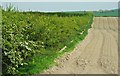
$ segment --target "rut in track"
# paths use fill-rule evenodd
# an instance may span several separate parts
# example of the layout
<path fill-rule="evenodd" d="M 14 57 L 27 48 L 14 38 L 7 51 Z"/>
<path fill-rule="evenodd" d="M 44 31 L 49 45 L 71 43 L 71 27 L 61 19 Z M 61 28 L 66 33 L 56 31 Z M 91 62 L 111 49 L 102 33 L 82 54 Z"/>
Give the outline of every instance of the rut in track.
<path fill-rule="evenodd" d="M 93 22 L 92 27 L 89 31 L 89 32 L 85 39 L 79 44 L 77 46 L 72 53 L 66 54 L 62 57 L 56 60 L 56 61 L 58 65 L 51 68 L 43 72 L 43 74 L 117 74 L 118 72 L 118 26 L 117 22 L 118 18 L 114 17 L 95 17 Z"/>

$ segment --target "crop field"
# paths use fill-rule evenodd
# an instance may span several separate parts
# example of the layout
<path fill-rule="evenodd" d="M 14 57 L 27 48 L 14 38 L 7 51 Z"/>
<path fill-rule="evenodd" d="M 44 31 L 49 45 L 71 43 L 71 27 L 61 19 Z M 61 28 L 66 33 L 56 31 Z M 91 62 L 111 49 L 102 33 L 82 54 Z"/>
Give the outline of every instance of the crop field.
<path fill-rule="evenodd" d="M 99 17 L 118 17 L 119 15 L 118 10 L 119 12 L 119 9 L 115 9 L 113 10 L 104 10 L 98 11 L 94 11 L 94 16 Z"/>
<path fill-rule="evenodd" d="M 56 64 L 55 62 L 54 64 L 54 59 L 60 56 L 66 52 L 71 51 L 77 43 L 84 39 L 85 37 L 88 33 L 88 29 L 91 28 L 92 21 L 93 19 L 93 15 L 91 12 L 87 12 L 75 14 L 65 13 L 51 13 L 31 12 L 23 12 L 12 10 L 9 8 L 6 9 L 8 10 L 2 10 L 2 45 L 3 43 L 2 50 L 2 58 L 3 74 L 34 74 L 39 73 L 48 68 Z"/>
<path fill-rule="evenodd" d="M 25 11 L 21 11 L 11 6 L 10 6 L 6 8 L 0 8 L 0 12 L 2 12 L 2 14 L 0 14 L 0 18 L 2 22 L 0 22 L 0 42 L 0 51 L 2 50 L 0 57 L 2 56 L 2 71 L 3 75 L 11 74 L 12 75 L 18 75 L 16 76 L 27 74 L 25 75 L 44 74 L 118 74 L 118 20 L 118 9 L 111 10 L 89 11 L 77 11 L 55 12 L 51 12 Z"/>

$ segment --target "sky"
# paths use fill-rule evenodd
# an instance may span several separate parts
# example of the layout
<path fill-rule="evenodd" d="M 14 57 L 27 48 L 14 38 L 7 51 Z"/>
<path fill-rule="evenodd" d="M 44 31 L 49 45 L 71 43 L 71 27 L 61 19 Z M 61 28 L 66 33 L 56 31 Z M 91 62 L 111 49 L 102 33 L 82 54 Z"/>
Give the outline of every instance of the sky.
<path fill-rule="evenodd" d="M 0 1 L 5 2 L 118 2 L 120 0 L 0 0 Z"/>
<path fill-rule="evenodd" d="M 102 10 L 113 9 L 117 9 L 118 7 L 118 2 L 6 2 L 2 2 L 2 5 L 5 9 L 7 4 L 8 5 L 11 3 L 12 5 L 20 10 L 25 11 L 31 10 L 34 11 L 49 12 L 54 12 L 69 11 L 75 11 L 88 10 L 90 11 L 104 9 Z"/>

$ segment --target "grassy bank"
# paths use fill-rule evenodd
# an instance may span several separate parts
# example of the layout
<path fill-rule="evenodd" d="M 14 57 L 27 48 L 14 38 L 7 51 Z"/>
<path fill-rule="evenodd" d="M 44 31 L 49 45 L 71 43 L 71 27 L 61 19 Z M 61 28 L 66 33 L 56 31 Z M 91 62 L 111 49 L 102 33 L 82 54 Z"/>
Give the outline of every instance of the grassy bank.
<path fill-rule="evenodd" d="M 57 13 L 51 13 L 31 12 L 22 12 L 11 10 L 2 10 L 3 17 L 2 24 L 3 25 L 2 28 L 3 34 L 2 32 L 3 40 L 3 44 L 2 48 L 3 52 L 3 74 L 34 74 L 42 72 L 45 69 L 47 69 L 52 66 L 55 65 L 54 60 L 54 59 L 58 57 L 66 52 L 70 51 L 74 48 L 77 43 L 84 39 L 88 32 L 88 30 L 91 26 L 92 21 L 93 17 L 92 13 L 90 12 L 81 13 L 76 15 L 77 14 Z M 65 49 L 61 51 L 64 47 L 66 47 Z"/>

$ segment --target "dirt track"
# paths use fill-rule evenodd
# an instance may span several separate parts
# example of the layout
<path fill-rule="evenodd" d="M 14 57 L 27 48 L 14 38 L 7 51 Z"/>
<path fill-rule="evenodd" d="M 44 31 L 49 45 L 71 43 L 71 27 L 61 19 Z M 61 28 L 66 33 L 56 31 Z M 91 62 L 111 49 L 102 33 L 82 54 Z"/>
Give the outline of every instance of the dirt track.
<path fill-rule="evenodd" d="M 57 64 L 57 65 L 43 72 L 45 73 L 42 74 L 113 74 L 111 73 L 117 74 L 118 72 L 118 24 L 117 19 L 119 18 L 113 17 L 95 17 L 93 22 L 92 27 L 89 31 L 89 33 L 85 39 L 79 44 L 77 46 L 72 53 L 66 54 L 62 57 L 61 58 L 56 60 Z"/>

